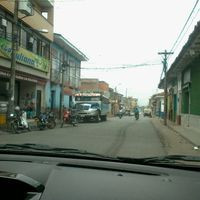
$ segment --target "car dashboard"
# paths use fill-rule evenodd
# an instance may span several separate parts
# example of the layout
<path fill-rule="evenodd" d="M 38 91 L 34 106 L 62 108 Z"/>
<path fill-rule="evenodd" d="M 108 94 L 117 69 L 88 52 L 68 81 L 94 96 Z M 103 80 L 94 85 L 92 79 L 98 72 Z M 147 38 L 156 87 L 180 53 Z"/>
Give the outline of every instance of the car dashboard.
<path fill-rule="evenodd" d="M 164 200 L 175 199 L 177 200 L 200 199 L 200 173 L 196 171 L 144 165 L 121 163 L 117 162 L 66 158 L 61 158 L 42 156 L 0 154 L 0 184 L 2 192 L 2 196 L 1 199 L 11 199 L 50 200 L 76 200 L 83 199 L 88 200 L 92 199 L 111 200 L 121 199 L 126 200 L 130 199 L 153 200 L 161 199 Z"/>

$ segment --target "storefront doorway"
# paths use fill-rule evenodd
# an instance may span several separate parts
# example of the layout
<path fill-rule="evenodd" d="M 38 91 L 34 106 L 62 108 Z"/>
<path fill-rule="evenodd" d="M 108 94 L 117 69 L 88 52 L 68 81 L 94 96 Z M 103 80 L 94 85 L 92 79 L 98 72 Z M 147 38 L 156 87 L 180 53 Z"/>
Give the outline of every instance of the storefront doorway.
<path fill-rule="evenodd" d="M 36 103 L 36 115 L 39 115 L 41 111 L 41 90 L 37 90 L 37 94 Z"/>

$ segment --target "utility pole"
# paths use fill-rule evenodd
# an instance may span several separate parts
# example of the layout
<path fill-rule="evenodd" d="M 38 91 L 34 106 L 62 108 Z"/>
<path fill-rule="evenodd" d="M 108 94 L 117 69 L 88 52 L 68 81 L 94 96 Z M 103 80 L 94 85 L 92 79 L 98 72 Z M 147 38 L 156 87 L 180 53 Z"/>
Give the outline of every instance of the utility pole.
<path fill-rule="evenodd" d="M 63 115 L 64 101 L 64 77 L 65 69 L 66 65 L 65 67 L 66 62 L 65 64 L 65 58 L 64 60 L 65 57 L 63 52 L 63 61 L 61 65 L 62 72 L 62 76 L 61 89 L 61 98 L 60 103 L 61 101 L 61 107 L 60 118 L 62 121 Z"/>
<path fill-rule="evenodd" d="M 16 53 L 18 46 L 18 12 L 19 0 L 15 0 L 14 11 L 13 25 L 12 34 L 12 45 L 11 62 L 10 80 L 9 85 L 9 92 L 8 109 L 8 115 L 14 112 L 14 108 L 15 92 L 15 80 L 16 62 Z"/>
<path fill-rule="evenodd" d="M 173 54 L 173 52 L 167 52 L 166 50 L 163 52 L 158 52 L 159 55 L 164 55 L 163 62 L 161 63 L 163 63 L 164 79 L 164 125 L 167 125 L 167 98 L 168 94 L 167 89 L 167 55 Z"/>

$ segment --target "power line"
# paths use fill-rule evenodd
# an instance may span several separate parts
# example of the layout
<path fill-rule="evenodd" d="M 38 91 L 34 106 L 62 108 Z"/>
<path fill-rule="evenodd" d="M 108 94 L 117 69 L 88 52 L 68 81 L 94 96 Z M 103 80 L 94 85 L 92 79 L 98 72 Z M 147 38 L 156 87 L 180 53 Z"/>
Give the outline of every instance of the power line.
<path fill-rule="evenodd" d="M 124 65 L 116 67 L 83 67 L 80 69 L 95 70 L 106 70 L 121 69 L 129 69 L 138 67 L 149 66 L 159 65 L 162 63 L 151 63 L 153 64 L 149 63 L 144 63 L 142 64 L 134 64 Z"/>
<path fill-rule="evenodd" d="M 81 67 L 81 69 L 88 70 L 106 70 L 121 69 L 128 69 L 137 67 L 150 66 L 160 65 L 162 63 L 144 63 L 140 64 L 126 64 L 128 65 L 124 64 L 123 65 L 116 67 Z M 56 60 L 53 61 L 56 62 L 56 63 L 61 65 L 63 64 L 63 60 L 62 60 L 56 55 L 52 53 L 54 52 L 51 52 L 52 57 Z M 76 68 L 76 66 L 70 66 L 70 68 Z"/>
<path fill-rule="evenodd" d="M 197 0 L 194 6 L 187 19 L 182 29 L 177 38 L 170 51 L 171 53 L 173 51 L 176 45 L 184 30 L 192 15 L 199 1 L 200 0 Z"/>
<path fill-rule="evenodd" d="M 174 52 L 176 50 L 185 36 L 192 24 L 194 20 L 197 16 L 200 10 L 200 7 L 197 11 L 197 12 L 194 17 L 193 17 L 191 22 L 186 30 L 184 34 L 174 49 Z"/>

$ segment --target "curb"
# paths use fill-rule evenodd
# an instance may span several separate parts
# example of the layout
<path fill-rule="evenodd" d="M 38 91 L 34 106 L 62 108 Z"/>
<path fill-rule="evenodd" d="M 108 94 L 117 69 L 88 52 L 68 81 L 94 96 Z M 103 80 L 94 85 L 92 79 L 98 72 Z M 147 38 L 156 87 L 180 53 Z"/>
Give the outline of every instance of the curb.
<path fill-rule="evenodd" d="M 174 128 L 172 127 L 174 126 L 169 125 L 169 124 L 168 122 L 166 127 L 170 129 L 170 130 L 175 132 L 176 133 L 185 140 L 192 145 L 196 147 L 199 147 L 199 145 L 198 145 L 193 142 L 188 138 L 186 137 L 182 134 L 180 133 L 182 132 L 180 132 Z M 159 119 L 158 118 L 159 123 L 163 126 L 164 126 Z"/>
<path fill-rule="evenodd" d="M 197 147 L 199 146 L 193 142 L 189 139 L 183 135 L 181 133 L 171 126 L 167 124 L 167 127 L 178 134 L 180 135 L 178 136 L 180 136 L 186 140 L 188 142 L 194 146 L 198 146 Z"/>

